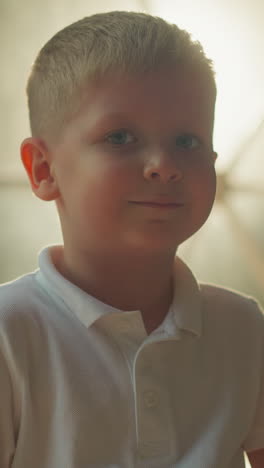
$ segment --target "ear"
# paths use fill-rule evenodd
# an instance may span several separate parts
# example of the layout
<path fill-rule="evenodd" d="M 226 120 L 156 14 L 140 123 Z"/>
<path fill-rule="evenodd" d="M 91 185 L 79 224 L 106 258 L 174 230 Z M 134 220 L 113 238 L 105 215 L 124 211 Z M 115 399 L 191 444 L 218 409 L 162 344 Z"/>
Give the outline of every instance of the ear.
<path fill-rule="evenodd" d="M 218 157 L 218 153 L 214 151 L 213 154 L 214 163 L 215 163 Z"/>
<path fill-rule="evenodd" d="M 32 137 L 24 140 L 21 145 L 21 158 L 29 179 L 33 191 L 38 198 L 47 201 L 55 200 L 59 195 L 59 191 L 56 182 L 51 173 L 51 162 L 49 156 L 49 152 L 45 144 L 42 140 Z"/>

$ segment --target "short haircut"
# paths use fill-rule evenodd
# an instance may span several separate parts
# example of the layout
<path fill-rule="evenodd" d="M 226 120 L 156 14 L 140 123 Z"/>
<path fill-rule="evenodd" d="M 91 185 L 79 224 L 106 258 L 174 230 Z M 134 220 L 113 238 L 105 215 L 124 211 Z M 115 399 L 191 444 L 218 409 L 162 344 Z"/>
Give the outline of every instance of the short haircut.
<path fill-rule="evenodd" d="M 122 72 L 135 73 L 153 71 L 163 66 L 172 66 L 176 64 L 185 64 L 202 69 L 212 82 L 215 90 L 215 75 L 212 61 L 205 54 L 200 42 L 191 40 L 191 35 L 174 24 L 171 24 L 160 18 L 143 13 L 119 11 L 96 14 L 82 19 L 66 27 L 53 36 L 41 49 L 33 65 L 27 86 L 30 123 L 32 135 L 40 138 L 55 137 L 69 118 L 77 111 L 81 103 L 81 91 L 92 80 L 104 76 L 108 73 Z"/>

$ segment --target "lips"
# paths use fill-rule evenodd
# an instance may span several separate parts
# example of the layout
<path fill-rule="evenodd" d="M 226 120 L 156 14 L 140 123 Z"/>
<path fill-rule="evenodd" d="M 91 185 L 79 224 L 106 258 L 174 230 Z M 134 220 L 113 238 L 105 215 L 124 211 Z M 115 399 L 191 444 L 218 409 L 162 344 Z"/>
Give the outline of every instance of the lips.
<path fill-rule="evenodd" d="M 178 208 L 183 206 L 183 203 L 179 202 L 169 202 L 162 200 L 164 201 L 133 201 L 129 203 L 135 204 L 141 206 L 157 208 L 161 208 L 168 209 Z"/>

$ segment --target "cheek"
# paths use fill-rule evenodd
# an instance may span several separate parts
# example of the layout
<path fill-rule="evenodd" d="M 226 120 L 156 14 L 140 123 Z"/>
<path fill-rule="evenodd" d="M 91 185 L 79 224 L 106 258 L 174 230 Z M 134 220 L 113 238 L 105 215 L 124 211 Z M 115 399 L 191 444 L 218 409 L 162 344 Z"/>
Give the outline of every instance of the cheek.
<path fill-rule="evenodd" d="M 214 165 L 213 164 L 210 168 L 210 171 L 208 175 L 208 185 L 209 195 L 213 198 L 213 202 L 216 194 L 216 173 Z"/>
<path fill-rule="evenodd" d="M 209 212 L 208 216 L 211 210 L 215 199 L 216 191 L 216 176 L 215 171 L 214 169 L 209 172 L 211 173 L 207 175 L 204 180 L 204 183 L 201 188 L 203 201 L 204 209 Z"/>
<path fill-rule="evenodd" d="M 87 221 L 100 222 L 101 223 L 110 219 L 114 220 L 116 215 L 120 214 L 124 208 L 127 197 L 128 185 L 127 180 L 117 171 L 104 171 L 104 173 L 100 172 L 89 174 L 80 182 L 79 188 L 75 198 L 76 209 L 81 211 L 87 217 Z"/>
<path fill-rule="evenodd" d="M 212 206 L 215 198 L 216 188 L 216 175 L 215 170 L 213 165 L 208 167 L 203 168 L 203 167 L 198 168 L 193 175 L 191 184 L 193 192 L 195 199 L 197 211 L 209 210 Z"/>
<path fill-rule="evenodd" d="M 87 187 L 87 193 L 96 194 L 98 200 L 103 200 L 111 203 L 111 199 L 116 200 L 119 198 L 125 197 L 129 191 L 135 184 L 133 173 L 134 173 L 133 169 L 126 167 L 122 164 L 112 163 L 105 164 L 98 168 L 94 167 L 87 171 L 86 183 Z"/>

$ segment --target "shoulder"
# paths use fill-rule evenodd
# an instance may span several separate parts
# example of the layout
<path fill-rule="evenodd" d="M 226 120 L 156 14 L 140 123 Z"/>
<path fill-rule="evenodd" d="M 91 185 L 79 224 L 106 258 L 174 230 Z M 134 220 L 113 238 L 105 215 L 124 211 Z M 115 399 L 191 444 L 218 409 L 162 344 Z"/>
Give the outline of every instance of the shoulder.
<path fill-rule="evenodd" d="M 203 305 L 202 309 L 204 326 L 208 325 L 208 329 L 213 330 L 218 334 L 220 333 L 226 337 L 232 337 L 235 341 L 243 343 L 247 342 L 247 349 L 252 343 L 252 347 L 264 345 L 264 314 L 258 302 L 253 298 L 233 290 L 209 284 L 200 284 L 200 290 L 202 297 L 202 301 Z"/>
<path fill-rule="evenodd" d="M 9 283 L 4 284 L 0 286 L 0 355 L 12 370 L 12 375 L 19 376 L 20 372 L 25 373 L 28 366 L 34 362 L 37 367 L 37 362 L 42 354 L 48 355 L 50 351 L 50 343 L 54 341 L 54 337 L 59 326 L 55 327 L 58 314 L 54 313 L 55 308 L 51 298 L 46 291 L 42 289 L 37 279 L 37 273 L 31 273 Z"/>
<path fill-rule="evenodd" d="M 256 300 L 252 297 L 231 289 L 210 284 L 200 283 L 199 285 L 204 304 L 210 312 L 219 314 L 220 312 L 224 315 L 227 314 L 236 318 L 244 316 L 246 318 L 253 318 L 263 320 L 263 313 L 260 306 Z"/>
<path fill-rule="evenodd" d="M 37 290 L 35 279 L 35 273 L 30 273 L 14 280 L 10 282 L 6 283 L 0 285 L 0 317 L 8 310 L 15 310 L 18 308 L 20 309 L 29 304 L 32 300 L 36 294 Z"/>
<path fill-rule="evenodd" d="M 2 336 L 7 331 L 12 329 L 14 332 L 14 329 L 22 331 L 21 328 L 25 328 L 30 320 L 36 316 L 42 305 L 49 302 L 49 297 L 40 288 L 36 279 L 37 272 L 33 272 L 23 276 L 11 282 L 0 285 L 0 335 Z"/>

